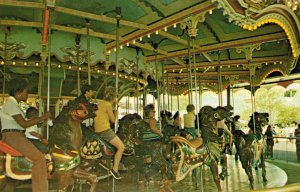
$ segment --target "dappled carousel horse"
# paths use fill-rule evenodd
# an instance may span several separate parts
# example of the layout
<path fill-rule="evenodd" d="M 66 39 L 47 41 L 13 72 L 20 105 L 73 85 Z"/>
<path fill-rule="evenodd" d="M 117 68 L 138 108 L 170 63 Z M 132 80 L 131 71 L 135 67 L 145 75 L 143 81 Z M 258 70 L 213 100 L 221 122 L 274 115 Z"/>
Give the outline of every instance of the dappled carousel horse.
<path fill-rule="evenodd" d="M 199 115 L 198 113 L 200 131 L 201 129 L 202 138 L 198 138 L 194 140 L 190 141 L 183 137 L 179 136 L 171 136 L 170 141 L 175 143 L 178 147 L 180 153 L 175 156 L 172 160 L 176 171 L 176 181 L 179 181 L 183 179 L 187 176 L 189 172 L 196 168 L 205 164 L 209 166 L 213 175 L 213 178 L 217 187 L 218 191 L 222 191 L 219 178 L 218 171 L 218 161 L 220 158 L 221 153 L 221 149 L 219 145 L 219 139 L 217 127 L 217 122 L 226 118 L 230 117 L 230 109 L 222 107 L 213 108 L 209 106 L 205 106 L 201 108 Z"/>
<path fill-rule="evenodd" d="M 84 105 L 75 100 L 73 101 L 69 101 L 67 105 L 63 109 L 59 116 L 53 121 L 53 127 L 50 128 L 50 133 L 49 142 L 50 146 L 55 148 L 57 146 L 66 153 L 74 153 L 79 161 L 76 165 L 76 168 L 67 172 L 60 172 L 59 191 L 65 191 L 71 183 L 71 178 L 83 180 L 90 184 L 90 192 L 94 191 L 98 181 L 97 176 L 86 171 L 80 168 L 79 164 L 80 160 L 79 151 L 82 145 L 82 137 L 81 123 L 84 118 L 88 115 L 88 111 Z M 59 155 L 59 158 L 64 159 L 71 159 L 67 156 Z M 65 163 L 63 164 L 57 170 L 64 170 Z"/>
<path fill-rule="evenodd" d="M 253 113 L 250 120 L 248 124 L 250 131 L 248 135 L 243 136 L 243 137 L 238 145 L 239 150 L 239 154 L 240 160 L 245 171 L 248 177 L 250 184 L 250 188 L 253 189 L 254 187 L 254 180 L 252 171 L 252 167 L 257 168 L 259 167 L 262 168 L 262 172 L 263 182 L 267 182 L 266 176 L 265 161 L 266 138 L 264 137 L 263 132 L 263 127 L 267 125 L 268 125 L 269 119 L 268 121 L 269 114 L 267 113 L 260 113 L 257 112 Z"/>
<path fill-rule="evenodd" d="M 75 170 L 76 171 L 71 171 L 80 164 L 80 157 L 76 146 L 80 145 L 81 134 L 80 123 L 82 117 L 86 115 L 84 106 L 78 103 L 73 102 L 69 102 L 67 106 L 62 111 L 60 115 L 54 120 L 54 124 L 52 128 L 49 141 L 51 154 L 44 155 L 51 161 L 48 161 L 48 172 L 60 174 L 62 179 L 60 181 L 59 191 L 64 191 L 67 186 L 67 181 L 64 176 L 73 174 L 74 178 L 82 178 L 87 180 L 94 184 L 96 180 L 95 176 Z M 27 180 L 31 179 L 31 172 L 32 162 L 17 151 L 9 146 L 5 143 L 0 141 L 0 177 L 4 182 L 1 183 L 0 189 L 2 190 L 5 185 L 5 176 L 6 176 L 15 180 Z"/>

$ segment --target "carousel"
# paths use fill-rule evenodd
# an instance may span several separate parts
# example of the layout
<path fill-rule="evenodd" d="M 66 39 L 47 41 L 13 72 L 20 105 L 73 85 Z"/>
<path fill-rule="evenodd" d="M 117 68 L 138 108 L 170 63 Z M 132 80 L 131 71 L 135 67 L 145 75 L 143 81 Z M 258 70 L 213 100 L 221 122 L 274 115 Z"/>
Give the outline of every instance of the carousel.
<path fill-rule="evenodd" d="M 299 79 L 300 65 L 298 60 L 300 52 L 300 0 L 155 0 L 92 0 L 88 1 L 70 0 L 0 0 L 0 108 L 8 100 L 8 81 L 19 76 L 30 81 L 30 95 L 24 107 L 35 106 L 41 113 L 52 112 L 53 124 L 44 123 L 40 131 L 45 140 L 49 140 L 49 191 L 149 191 L 222 191 L 226 192 L 256 190 L 267 191 L 300 191 L 300 184 L 286 185 L 288 179 L 285 171 L 269 162 L 265 162 L 265 141 L 262 130 L 269 122 L 269 114 L 257 112 L 255 104 L 255 90 L 271 78 L 295 80 Z M 115 87 L 118 100 L 126 101 L 121 103 L 122 113 L 112 128 L 125 144 L 125 150 L 121 163 L 123 179 L 117 180 L 112 177 L 109 172 L 113 163 L 114 147 L 93 132 L 93 124 L 82 124 L 82 118 L 72 119 L 70 113 L 75 110 L 88 110 L 92 108 L 104 97 L 104 90 L 109 86 Z M 237 161 L 229 154 L 230 148 L 226 134 L 217 136 L 213 135 L 217 122 L 225 120 L 230 124 L 234 105 L 232 97 L 234 88 L 242 84 L 251 92 L 251 116 L 248 125 L 253 136 L 239 141 L 233 148 L 240 153 Z M 196 115 L 195 128 L 203 137 L 191 138 L 182 130 L 176 130 L 161 117 L 155 116 L 159 121 L 157 128 L 163 132 L 164 138 L 154 143 L 145 142 L 142 136 L 149 126 L 144 119 L 143 108 L 150 103 L 154 103 L 158 115 L 180 110 L 181 95 L 187 95 L 188 104 L 194 104 Z M 0 191 L 15 191 L 30 190 L 31 164 L 24 156 L 4 143 L 0 141 Z M 90 85 L 95 93 L 88 106 L 76 102 L 75 98 L 81 95 L 81 87 L 86 84 Z M 218 94 L 218 107 L 204 106 L 202 94 L 206 89 Z M 68 138 L 74 135 L 81 135 L 74 151 L 58 145 L 59 141 L 75 142 Z M 220 151 L 217 155 L 210 144 L 218 144 Z M 154 98 L 149 101 L 148 94 Z"/>

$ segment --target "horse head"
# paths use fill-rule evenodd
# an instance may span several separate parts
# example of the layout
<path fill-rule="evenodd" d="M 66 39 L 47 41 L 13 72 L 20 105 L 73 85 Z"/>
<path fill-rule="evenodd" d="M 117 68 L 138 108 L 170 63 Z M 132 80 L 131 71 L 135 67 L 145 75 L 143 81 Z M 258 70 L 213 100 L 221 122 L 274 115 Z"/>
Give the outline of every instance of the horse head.
<path fill-rule="evenodd" d="M 204 123 L 208 121 L 211 122 L 215 122 L 220 121 L 224 119 L 229 121 L 232 114 L 230 111 L 233 109 L 231 106 L 221 107 L 221 106 L 214 108 L 210 106 L 205 106 L 201 108 L 199 113 L 198 116 L 200 123 Z"/>
<path fill-rule="evenodd" d="M 119 124 L 119 134 L 120 138 L 122 138 L 125 144 L 125 145 L 130 146 L 134 145 L 134 143 L 138 142 L 139 135 L 140 136 L 142 136 L 142 132 L 140 132 L 140 130 L 137 126 L 142 119 L 141 116 L 136 113 L 132 114 L 128 114 L 121 118 Z"/>
<path fill-rule="evenodd" d="M 233 110 L 233 109 L 230 105 L 228 106 L 222 107 L 220 106 L 216 108 L 215 107 L 215 111 L 214 116 L 217 121 L 219 121 L 225 119 L 227 121 L 231 121 L 231 117 L 232 115 L 231 110 Z"/>
<path fill-rule="evenodd" d="M 81 145 L 82 137 L 81 125 L 80 123 L 85 119 L 88 114 L 88 111 L 85 105 L 81 103 L 76 100 L 72 100 L 74 101 L 69 101 L 67 105 L 63 107 L 63 109 L 61 112 L 53 122 L 53 126 L 50 129 L 50 133 L 49 142 L 52 147 L 55 143 L 56 144 L 64 149 L 64 150 L 79 149 Z"/>
<path fill-rule="evenodd" d="M 262 134 L 263 128 L 264 126 L 268 125 L 269 121 L 269 114 L 267 113 L 262 113 L 254 112 L 251 116 L 251 117 L 248 124 L 249 128 L 253 131 L 251 132 L 258 134 Z M 255 127 L 255 131 L 254 129 Z"/>

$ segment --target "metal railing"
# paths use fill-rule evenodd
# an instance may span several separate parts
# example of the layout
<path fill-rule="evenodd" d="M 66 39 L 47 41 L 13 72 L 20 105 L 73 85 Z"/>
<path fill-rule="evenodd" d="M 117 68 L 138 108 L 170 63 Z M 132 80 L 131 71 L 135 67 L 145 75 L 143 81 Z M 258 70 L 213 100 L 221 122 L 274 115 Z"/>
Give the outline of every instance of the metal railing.
<path fill-rule="evenodd" d="M 274 140 L 273 155 L 273 159 L 280 160 L 288 161 L 292 162 L 296 162 L 298 161 L 297 157 L 296 148 L 296 141 L 297 137 L 291 137 L 273 136 Z M 299 141 L 299 136 L 298 139 Z"/>

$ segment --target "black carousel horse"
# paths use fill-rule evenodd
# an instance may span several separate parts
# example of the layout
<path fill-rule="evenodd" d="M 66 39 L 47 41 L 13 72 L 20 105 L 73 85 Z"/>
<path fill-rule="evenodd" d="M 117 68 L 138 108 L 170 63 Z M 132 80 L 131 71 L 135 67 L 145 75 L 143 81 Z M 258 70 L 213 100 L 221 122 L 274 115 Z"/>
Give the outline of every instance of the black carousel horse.
<path fill-rule="evenodd" d="M 262 170 L 262 174 L 263 182 L 267 182 L 265 165 L 265 161 L 266 139 L 263 134 L 263 127 L 267 125 L 268 125 L 269 119 L 268 121 L 269 114 L 267 113 L 260 113 L 257 112 L 253 113 L 250 120 L 248 124 L 250 130 L 249 134 L 242 137 L 238 146 L 240 160 L 245 171 L 248 177 L 250 184 L 250 188 L 253 189 L 254 187 L 254 180 L 252 170 L 253 167 L 257 169 L 259 166 Z"/>
<path fill-rule="evenodd" d="M 171 162 L 166 160 L 165 156 L 163 153 L 163 142 L 160 140 L 146 141 L 144 137 L 145 132 L 149 131 L 149 123 L 145 121 L 137 114 L 129 114 L 125 116 L 120 120 L 119 132 L 118 135 L 123 140 L 125 145 L 127 149 L 131 149 L 135 155 L 129 157 L 123 158 L 122 161 L 127 167 L 130 167 L 131 171 L 136 173 L 137 172 L 145 177 L 145 183 L 148 183 L 149 181 L 158 177 L 161 183 L 160 191 L 173 191 L 169 186 L 170 181 L 174 179 L 174 174 Z"/>
<path fill-rule="evenodd" d="M 82 173 L 79 171 L 73 171 L 80 163 L 80 156 L 76 147 L 80 142 L 81 129 L 77 129 L 79 124 L 80 126 L 81 118 L 86 115 L 84 106 L 78 103 L 70 102 L 62 111 L 60 115 L 54 120 L 54 124 L 51 130 L 49 142 L 50 144 L 50 154 L 46 154 L 44 158 L 48 158 L 48 172 L 54 175 L 50 178 L 60 175 L 60 186 L 58 187 L 59 191 L 64 191 L 68 185 L 67 178 L 73 175 L 76 178 L 83 178 L 92 183 L 91 189 L 95 189 L 95 183 L 96 179 L 93 175 Z M 11 182 L 5 179 L 5 177 L 11 178 L 16 181 L 30 180 L 32 176 L 31 174 L 32 162 L 22 154 L 5 143 L 0 140 L 0 177 L 2 182 L 0 187 L 1 191 L 6 185 L 6 181 Z"/>

